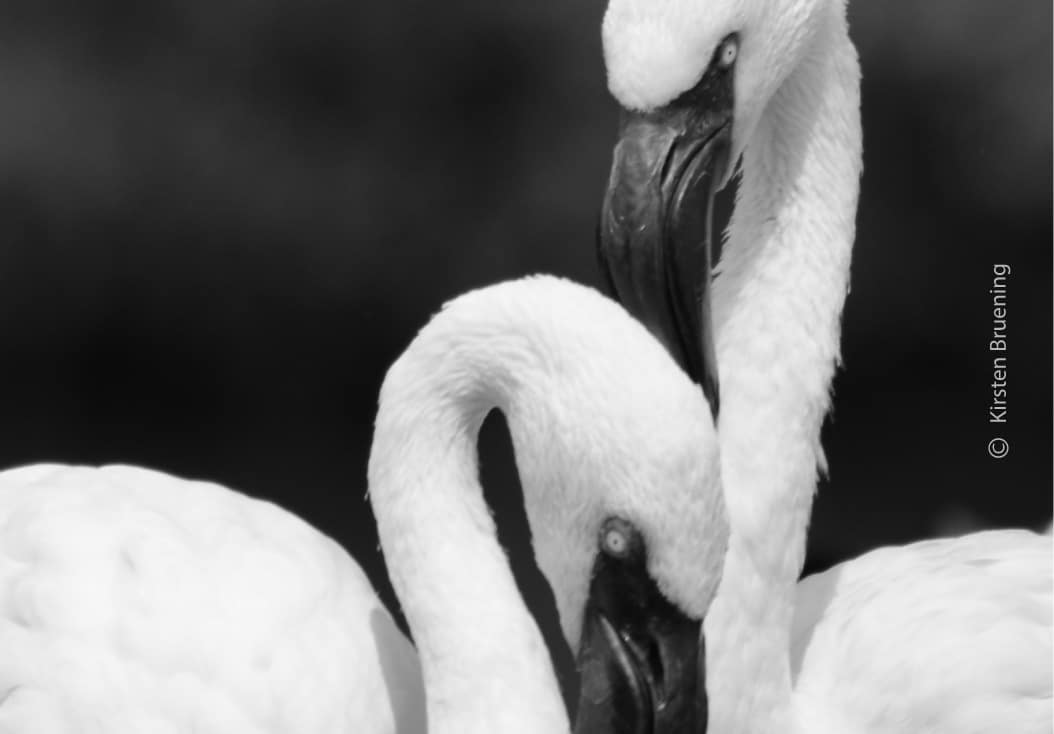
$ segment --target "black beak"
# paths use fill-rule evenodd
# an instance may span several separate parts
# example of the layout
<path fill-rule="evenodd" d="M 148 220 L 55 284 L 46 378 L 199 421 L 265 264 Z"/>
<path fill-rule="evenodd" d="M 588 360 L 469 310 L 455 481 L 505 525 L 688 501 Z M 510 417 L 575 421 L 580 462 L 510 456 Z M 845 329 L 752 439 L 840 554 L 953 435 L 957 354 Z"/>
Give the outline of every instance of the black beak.
<path fill-rule="evenodd" d="M 598 246 L 601 270 L 613 295 L 665 345 L 684 370 L 702 386 L 716 418 L 718 407 L 718 382 L 710 313 L 711 215 L 714 194 L 724 184 L 728 167 L 732 124 L 732 76 L 716 68 L 706 73 L 698 85 L 665 107 L 647 112 L 624 111 L 598 230 Z"/>
<path fill-rule="evenodd" d="M 661 594 L 641 558 L 614 559 L 600 554 L 595 567 L 586 608 L 578 660 L 582 683 L 574 734 L 700 734 L 706 730 L 707 706 L 700 620 L 688 618 Z"/>

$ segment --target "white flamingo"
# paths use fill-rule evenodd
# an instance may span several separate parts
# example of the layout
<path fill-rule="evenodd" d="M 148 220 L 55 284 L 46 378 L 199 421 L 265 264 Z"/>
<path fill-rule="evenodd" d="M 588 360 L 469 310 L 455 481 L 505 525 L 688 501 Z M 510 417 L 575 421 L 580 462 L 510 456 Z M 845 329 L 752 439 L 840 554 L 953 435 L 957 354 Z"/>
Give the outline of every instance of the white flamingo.
<path fill-rule="evenodd" d="M 702 618 L 714 594 L 727 539 L 712 416 L 697 389 L 642 327 L 614 303 L 585 288 L 551 278 L 537 278 L 475 291 L 452 302 L 426 326 L 390 370 L 382 389 L 369 468 L 370 495 L 388 568 L 418 646 L 420 665 L 355 563 L 340 547 L 288 512 L 224 488 L 133 467 L 90 468 L 38 465 L 0 473 L 0 731 L 4 734 L 191 732 L 210 733 L 419 732 L 427 725 L 432 734 L 559 732 L 570 729 L 547 651 L 516 589 L 478 483 L 475 445 L 478 428 L 491 407 L 505 411 L 512 434 L 539 563 L 553 586 L 563 626 L 584 665 L 581 732 L 632 732 L 641 720 L 665 734 L 695 725 L 701 682 L 695 667 Z M 684 558 L 698 559 L 709 571 L 695 574 Z"/>
<path fill-rule="evenodd" d="M 839 349 L 840 318 L 848 284 L 861 158 L 858 60 L 847 30 L 844 0 L 611 0 L 602 26 L 609 88 L 625 109 L 600 228 L 600 250 L 610 284 L 629 309 L 650 326 L 713 396 L 717 379 L 699 366 L 710 347 L 710 314 L 706 293 L 709 237 L 706 205 L 742 154 L 742 180 L 713 294 L 713 331 L 721 382 L 719 432 L 722 472 L 732 532 L 721 587 L 705 623 L 711 732 L 1051 732 L 1052 551 L 1050 538 L 1025 531 L 996 531 L 879 550 L 798 584 L 813 493 L 824 459 L 819 438 Z"/>

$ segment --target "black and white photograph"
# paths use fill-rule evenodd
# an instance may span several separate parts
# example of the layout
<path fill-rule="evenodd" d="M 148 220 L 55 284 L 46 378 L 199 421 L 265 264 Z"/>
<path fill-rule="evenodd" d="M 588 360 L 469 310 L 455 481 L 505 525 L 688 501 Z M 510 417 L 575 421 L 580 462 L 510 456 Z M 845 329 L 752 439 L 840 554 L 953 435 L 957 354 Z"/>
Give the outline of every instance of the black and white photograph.
<path fill-rule="evenodd" d="M 5 0 L 0 10 L 0 734 L 786 734 L 1050 734 L 1054 729 L 1054 157 L 1054 11 L 1049 1 L 625 0 L 404 3 L 268 0 Z"/>

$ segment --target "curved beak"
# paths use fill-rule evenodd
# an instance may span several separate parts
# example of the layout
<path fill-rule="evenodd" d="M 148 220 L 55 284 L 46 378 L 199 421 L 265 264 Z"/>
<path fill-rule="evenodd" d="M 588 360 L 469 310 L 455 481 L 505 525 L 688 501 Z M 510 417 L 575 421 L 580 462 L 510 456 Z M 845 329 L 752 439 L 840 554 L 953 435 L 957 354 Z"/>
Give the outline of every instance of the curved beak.
<path fill-rule="evenodd" d="M 706 731 L 707 705 L 700 620 L 692 620 L 667 601 L 643 568 L 600 559 L 591 582 L 578 658 L 581 686 L 575 729 L 576 734 L 701 734 Z"/>
<path fill-rule="evenodd" d="M 602 272 L 613 295 L 661 341 L 687 373 L 702 386 L 716 418 L 718 406 L 718 383 L 710 314 L 711 216 L 714 195 L 727 180 L 732 122 L 732 89 L 730 79 L 704 77 L 700 85 L 666 107 L 648 112 L 624 111 L 598 230 L 598 251 Z"/>

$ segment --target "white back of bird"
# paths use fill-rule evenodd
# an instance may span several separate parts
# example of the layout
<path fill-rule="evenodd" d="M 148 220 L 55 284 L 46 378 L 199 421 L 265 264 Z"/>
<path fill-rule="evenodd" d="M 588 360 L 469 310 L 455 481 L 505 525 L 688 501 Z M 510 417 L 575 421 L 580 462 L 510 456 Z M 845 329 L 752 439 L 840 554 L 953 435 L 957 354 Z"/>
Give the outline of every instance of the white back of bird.
<path fill-rule="evenodd" d="M 0 473 L 0 730 L 3 734 L 189 732 L 267 734 L 285 732 L 424 732 L 423 693 L 415 651 L 395 626 L 359 567 L 340 546 L 282 508 L 210 483 L 183 480 L 158 472 L 121 465 L 98 468 L 38 465 Z"/>

